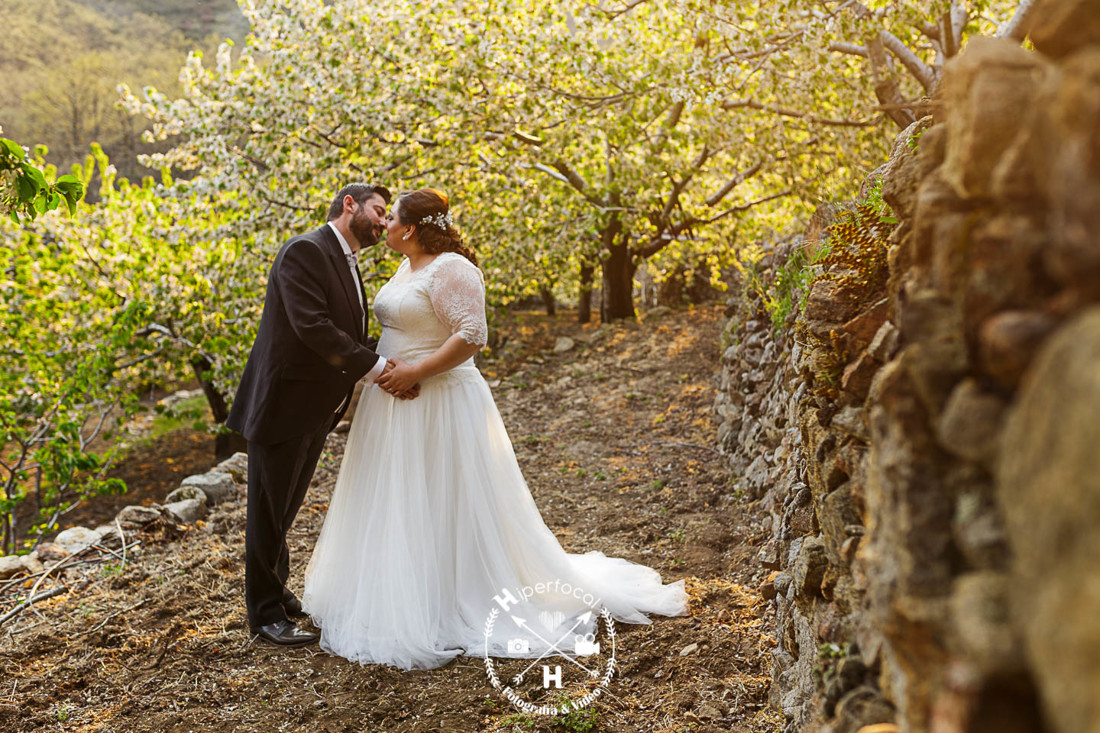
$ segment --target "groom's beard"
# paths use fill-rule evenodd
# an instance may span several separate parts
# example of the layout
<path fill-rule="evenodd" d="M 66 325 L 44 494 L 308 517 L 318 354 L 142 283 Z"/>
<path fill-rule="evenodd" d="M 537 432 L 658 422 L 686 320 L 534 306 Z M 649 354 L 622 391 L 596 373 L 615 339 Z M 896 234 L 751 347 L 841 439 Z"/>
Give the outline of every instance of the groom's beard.
<path fill-rule="evenodd" d="M 373 222 L 365 216 L 356 215 L 349 223 L 349 228 L 359 242 L 361 247 L 367 247 L 376 245 L 381 237 L 383 227 L 379 224 Z"/>

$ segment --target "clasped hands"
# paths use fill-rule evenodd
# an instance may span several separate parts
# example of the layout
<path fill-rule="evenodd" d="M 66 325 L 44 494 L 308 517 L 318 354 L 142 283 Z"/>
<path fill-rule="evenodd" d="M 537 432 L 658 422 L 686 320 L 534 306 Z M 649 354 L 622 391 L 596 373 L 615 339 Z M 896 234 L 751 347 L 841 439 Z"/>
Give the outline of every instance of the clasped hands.
<path fill-rule="evenodd" d="M 419 382 L 421 378 L 418 370 L 415 366 L 396 359 L 388 359 L 381 375 L 374 380 L 383 390 L 397 398 L 404 400 L 416 398 L 420 392 L 420 386 Z"/>

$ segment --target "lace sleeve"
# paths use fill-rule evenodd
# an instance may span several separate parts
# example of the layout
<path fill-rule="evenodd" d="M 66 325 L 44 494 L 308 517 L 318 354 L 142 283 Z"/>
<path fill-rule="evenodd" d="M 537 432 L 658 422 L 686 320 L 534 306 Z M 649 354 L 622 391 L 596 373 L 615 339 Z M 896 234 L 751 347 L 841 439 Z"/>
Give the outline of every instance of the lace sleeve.
<path fill-rule="evenodd" d="M 487 325 L 485 311 L 485 290 L 481 270 L 460 255 L 443 255 L 447 260 L 439 263 L 432 274 L 429 294 L 434 311 L 441 322 L 448 326 L 453 334 L 458 334 L 469 344 L 483 345 L 487 343 Z"/>

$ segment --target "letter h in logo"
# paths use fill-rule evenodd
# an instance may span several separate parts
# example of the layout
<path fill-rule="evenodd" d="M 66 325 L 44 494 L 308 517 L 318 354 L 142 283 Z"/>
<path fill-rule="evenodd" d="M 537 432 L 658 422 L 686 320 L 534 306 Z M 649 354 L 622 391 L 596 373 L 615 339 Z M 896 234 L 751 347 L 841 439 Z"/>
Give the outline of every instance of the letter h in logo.
<path fill-rule="evenodd" d="M 500 606 L 503 611 L 507 613 L 512 605 L 519 603 L 518 599 L 511 593 L 509 589 L 506 588 L 502 590 L 502 595 L 498 595 L 494 596 L 494 601 Z"/>
<path fill-rule="evenodd" d="M 544 689 L 549 689 L 552 681 L 554 682 L 557 689 L 562 689 L 562 673 L 560 664 L 554 667 L 555 672 L 551 673 L 549 665 L 542 665 L 543 671 L 543 683 Z"/>

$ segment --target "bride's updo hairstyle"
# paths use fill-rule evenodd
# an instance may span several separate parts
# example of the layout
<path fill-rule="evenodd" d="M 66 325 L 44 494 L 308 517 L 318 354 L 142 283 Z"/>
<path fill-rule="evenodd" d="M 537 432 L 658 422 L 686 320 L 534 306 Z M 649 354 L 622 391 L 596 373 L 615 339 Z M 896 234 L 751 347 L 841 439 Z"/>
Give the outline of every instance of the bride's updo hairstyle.
<path fill-rule="evenodd" d="M 477 259 L 474 251 L 463 243 L 461 235 L 454 225 L 449 212 L 449 202 L 446 194 L 438 189 L 426 188 L 401 194 L 395 202 L 394 211 L 401 224 L 417 226 L 419 246 L 428 254 L 437 254 L 445 252 L 457 252 L 477 266 Z"/>

